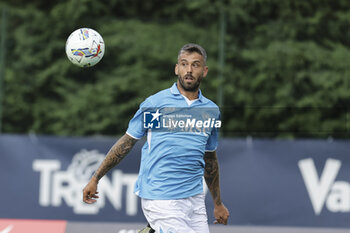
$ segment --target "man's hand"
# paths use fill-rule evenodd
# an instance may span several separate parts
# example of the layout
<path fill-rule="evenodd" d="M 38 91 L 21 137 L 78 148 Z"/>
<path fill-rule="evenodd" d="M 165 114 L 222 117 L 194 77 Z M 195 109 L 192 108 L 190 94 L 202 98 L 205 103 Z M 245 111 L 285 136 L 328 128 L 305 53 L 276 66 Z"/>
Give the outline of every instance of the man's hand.
<path fill-rule="evenodd" d="M 96 202 L 97 201 L 96 199 L 100 197 L 96 195 L 98 194 L 97 190 L 97 186 L 98 182 L 97 178 L 93 176 L 89 182 L 85 187 L 83 190 L 83 201 L 88 204 L 92 204 Z"/>
<path fill-rule="evenodd" d="M 214 224 L 222 224 L 227 225 L 228 217 L 229 217 L 229 213 L 228 209 L 223 205 L 225 204 L 221 204 L 219 205 L 215 205 L 214 210 L 214 216 L 216 220 L 215 219 Z"/>

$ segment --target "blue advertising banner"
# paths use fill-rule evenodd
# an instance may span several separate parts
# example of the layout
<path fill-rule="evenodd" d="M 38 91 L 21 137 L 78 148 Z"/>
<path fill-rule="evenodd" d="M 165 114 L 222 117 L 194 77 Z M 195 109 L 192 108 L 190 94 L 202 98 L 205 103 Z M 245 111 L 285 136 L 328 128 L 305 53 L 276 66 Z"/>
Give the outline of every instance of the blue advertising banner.
<path fill-rule="evenodd" d="M 221 139 L 217 150 L 220 166 L 222 200 L 231 212 L 229 224 L 238 225 L 292 226 L 311 227 L 350 227 L 350 155 L 350 142 L 345 140 L 285 140 L 243 139 Z M 99 182 L 99 201 L 92 205 L 82 203 L 82 190 L 106 154 L 118 138 L 94 137 L 62 137 L 27 135 L 0 135 L 0 179 L 1 195 L 0 218 L 9 219 L 62 219 L 71 221 L 118 222 L 145 222 L 138 197 L 132 192 L 140 164 L 140 151 L 144 141 L 140 140 L 126 158 Z M 213 205 L 209 191 L 207 197 L 207 207 L 209 222 L 213 221 Z"/>
<path fill-rule="evenodd" d="M 116 139 L 106 138 L 65 138 L 29 135 L 31 136 L 0 136 L 0 183 L 5 191 L 2 197 L 3 203 L 0 207 L 0 218 L 14 218 L 59 219 L 86 221 L 119 221 L 126 222 L 135 221 L 144 222 L 139 200 L 133 193 L 133 187 L 137 176 L 142 142 L 138 143 L 124 161 L 101 180 L 99 186 L 100 198 L 96 205 L 87 205 L 82 202 L 82 190 L 111 146 L 115 143 Z"/>

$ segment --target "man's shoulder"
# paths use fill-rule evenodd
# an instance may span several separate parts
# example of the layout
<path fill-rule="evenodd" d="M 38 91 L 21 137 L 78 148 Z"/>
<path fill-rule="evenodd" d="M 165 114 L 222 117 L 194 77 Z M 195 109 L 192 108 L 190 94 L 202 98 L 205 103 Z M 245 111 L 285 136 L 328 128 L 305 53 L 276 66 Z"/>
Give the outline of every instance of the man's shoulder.
<path fill-rule="evenodd" d="M 150 96 L 156 97 L 165 96 L 172 94 L 171 93 L 170 89 L 172 88 L 167 88 L 162 90 L 161 90 L 156 93 Z"/>
<path fill-rule="evenodd" d="M 170 95 L 171 94 L 170 89 L 171 88 L 166 88 L 168 89 L 164 89 L 154 94 L 149 96 L 146 100 L 154 102 L 157 101 L 161 100 L 166 97 Z"/>
<path fill-rule="evenodd" d="M 211 100 L 202 95 L 203 101 L 204 102 L 205 102 L 207 107 L 214 108 L 218 109 L 219 111 L 219 108 L 217 104 Z"/>

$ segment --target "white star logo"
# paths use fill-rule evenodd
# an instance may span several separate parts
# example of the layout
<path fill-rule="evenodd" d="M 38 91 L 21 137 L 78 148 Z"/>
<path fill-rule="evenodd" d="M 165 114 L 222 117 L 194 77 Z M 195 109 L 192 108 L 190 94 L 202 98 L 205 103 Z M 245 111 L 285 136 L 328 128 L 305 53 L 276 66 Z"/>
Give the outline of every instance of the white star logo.
<path fill-rule="evenodd" d="M 151 121 L 152 122 L 156 119 L 158 122 L 159 120 L 159 116 L 163 114 L 161 113 L 159 113 L 159 109 L 157 109 L 156 113 L 151 113 L 153 117 Z"/>
<path fill-rule="evenodd" d="M 13 225 L 9 225 L 8 227 L 1 231 L 0 232 L 1 233 L 11 233 L 9 232 L 13 229 Z"/>

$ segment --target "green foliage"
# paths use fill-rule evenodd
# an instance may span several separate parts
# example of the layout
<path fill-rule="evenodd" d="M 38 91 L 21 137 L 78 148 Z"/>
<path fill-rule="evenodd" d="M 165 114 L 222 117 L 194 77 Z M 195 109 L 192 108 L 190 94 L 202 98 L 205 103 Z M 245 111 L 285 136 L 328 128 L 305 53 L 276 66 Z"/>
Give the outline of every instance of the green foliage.
<path fill-rule="evenodd" d="M 42 134 L 67 135 L 91 135 L 95 134 L 114 135 L 124 133 L 128 123 L 141 102 L 150 95 L 171 85 L 175 81 L 174 68 L 178 51 L 184 43 L 192 42 L 201 44 L 208 52 L 209 75 L 203 82 L 201 88 L 206 96 L 215 101 L 219 83 L 216 77 L 218 73 L 219 8 L 223 7 L 226 12 L 225 63 L 224 105 L 222 109 L 223 127 L 223 136 L 302 137 L 349 137 L 349 91 L 350 67 L 348 63 L 350 56 L 350 1 L 313 0 L 309 1 L 295 0 L 282 1 L 274 0 L 234 0 L 220 1 L 202 0 L 186 1 L 164 0 L 148 1 L 124 0 L 100 1 L 85 0 L 45 1 L 41 0 L 29 1 L 8 1 L 9 17 L 6 63 L 4 86 L 3 132 L 14 133 L 36 132 Z M 104 59 L 94 67 L 83 69 L 74 66 L 67 59 L 64 50 L 65 41 L 71 32 L 80 27 L 91 27 L 101 33 L 107 45 Z"/>

